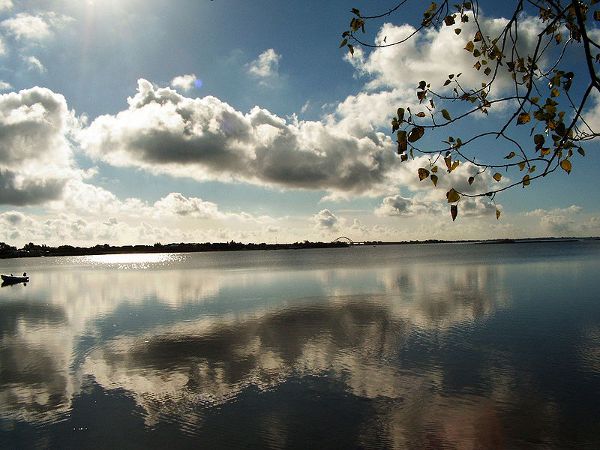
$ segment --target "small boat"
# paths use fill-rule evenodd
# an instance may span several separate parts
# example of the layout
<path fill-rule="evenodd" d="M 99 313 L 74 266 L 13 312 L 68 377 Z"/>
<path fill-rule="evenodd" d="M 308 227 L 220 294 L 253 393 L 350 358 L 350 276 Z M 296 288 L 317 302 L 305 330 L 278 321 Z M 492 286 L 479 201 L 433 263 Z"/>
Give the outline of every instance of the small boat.
<path fill-rule="evenodd" d="M 5 275 L 0 275 L 0 277 L 5 285 L 29 282 L 29 278 L 24 272 L 23 276 Z"/>

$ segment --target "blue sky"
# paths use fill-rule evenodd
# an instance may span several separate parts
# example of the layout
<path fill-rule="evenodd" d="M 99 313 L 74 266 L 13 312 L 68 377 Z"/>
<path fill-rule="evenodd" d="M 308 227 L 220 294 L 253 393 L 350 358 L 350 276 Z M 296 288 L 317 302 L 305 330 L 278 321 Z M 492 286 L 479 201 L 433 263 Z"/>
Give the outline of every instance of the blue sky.
<path fill-rule="evenodd" d="M 587 158 L 575 160 L 572 174 L 560 173 L 526 189 L 516 188 L 495 199 L 502 216 L 497 222 L 494 205 L 482 199 L 462 202 L 458 219 L 452 223 L 444 196 L 452 181 L 450 176 L 434 190 L 415 175 L 423 160 L 399 164 L 388 126 L 391 112 L 406 103 L 413 104 L 415 84 L 425 76 L 441 85 L 447 73 L 464 71 L 461 38 L 432 32 L 415 45 L 355 54 L 353 58 L 337 47 L 353 6 L 368 11 L 373 2 L 307 2 L 199 0 L 0 0 L 0 240 L 19 246 L 27 242 L 82 245 L 196 241 L 292 242 L 299 240 L 330 240 L 342 234 L 357 240 L 466 239 L 600 234 L 597 143 L 587 144 Z M 416 23 L 423 2 L 410 2 L 402 14 L 369 26 L 367 39 L 402 33 L 406 23 Z M 454 134 L 474 132 L 497 124 L 506 114 L 505 110 L 459 125 Z M 482 2 L 485 19 L 492 24 L 510 12 L 507 3 Z M 479 155 L 503 158 L 503 147 L 492 142 L 477 150 Z M 534 19 L 522 30 L 526 40 L 536 32 Z M 466 164 L 456 174 L 466 179 L 470 169 Z M 600 117 L 593 104 L 588 117 Z M 529 139 L 525 131 L 517 130 L 518 138 Z M 481 186 L 494 182 L 481 177 Z M 433 147 L 439 140 L 424 141 Z"/>

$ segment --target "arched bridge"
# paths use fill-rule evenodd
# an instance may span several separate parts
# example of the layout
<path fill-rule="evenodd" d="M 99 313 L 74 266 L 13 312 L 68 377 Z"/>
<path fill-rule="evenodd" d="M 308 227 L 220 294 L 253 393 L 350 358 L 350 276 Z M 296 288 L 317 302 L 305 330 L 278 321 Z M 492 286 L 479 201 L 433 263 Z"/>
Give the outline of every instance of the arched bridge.
<path fill-rule="evenodd" d="M 350 238 L 346 236 L 340 236 L 335 239 L 331 242 L 345 242 L 349 244 L 350 245 L 365 245 L 365 242 L 360 242 L 354 241 Z"/>

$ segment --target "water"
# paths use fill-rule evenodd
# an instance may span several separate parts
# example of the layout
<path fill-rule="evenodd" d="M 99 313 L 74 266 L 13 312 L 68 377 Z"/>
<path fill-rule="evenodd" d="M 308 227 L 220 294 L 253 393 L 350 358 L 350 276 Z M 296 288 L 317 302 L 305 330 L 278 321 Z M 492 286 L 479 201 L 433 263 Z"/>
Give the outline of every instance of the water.
<path fill-rule="evenodd" d="M 600 242 L 586 242 L 491 245 L 409 245 L 290 251 L 130 255 L 0 260 L 0 273 L 29 273 L 32 283 L 0 288 L 0 448 L 8 448 L 416 448 L 600 448 Z"/>

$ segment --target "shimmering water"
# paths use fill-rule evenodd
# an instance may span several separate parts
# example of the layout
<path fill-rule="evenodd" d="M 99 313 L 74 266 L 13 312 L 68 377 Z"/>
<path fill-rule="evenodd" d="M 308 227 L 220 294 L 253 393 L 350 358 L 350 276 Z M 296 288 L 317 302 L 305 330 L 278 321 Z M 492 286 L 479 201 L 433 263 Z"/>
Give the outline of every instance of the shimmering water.
<path fill-rule="evenodd" d="M 0 272 L 29 273 L 32 282 L 0 289 L 0 448 L 8 448 L 394 448 L 600 448 L 600 242 L 496 245 L 408 245 L 316 250 L 189 254 L 166 254 L 0 260 Z"/>

